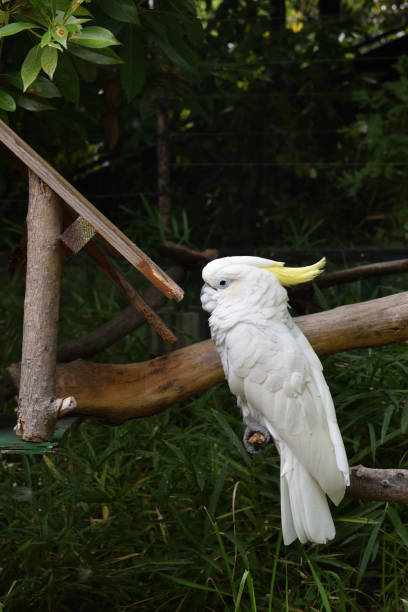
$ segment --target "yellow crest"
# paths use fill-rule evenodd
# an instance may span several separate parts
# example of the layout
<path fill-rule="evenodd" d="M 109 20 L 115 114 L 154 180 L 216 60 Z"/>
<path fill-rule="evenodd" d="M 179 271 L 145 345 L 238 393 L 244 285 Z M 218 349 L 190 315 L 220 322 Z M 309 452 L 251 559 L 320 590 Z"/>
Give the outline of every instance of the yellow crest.
<path fill-rule="evenodd" d="M 285 267 L 285 262 L 275 262 L 273 265 L 263 268 L 269 271 L 275 275 L 283 286 L 290 286 L 310 281 L 323 272 L 324 265 L 327 259 L 323 258 L 313 265 L 302 267 Z"/>

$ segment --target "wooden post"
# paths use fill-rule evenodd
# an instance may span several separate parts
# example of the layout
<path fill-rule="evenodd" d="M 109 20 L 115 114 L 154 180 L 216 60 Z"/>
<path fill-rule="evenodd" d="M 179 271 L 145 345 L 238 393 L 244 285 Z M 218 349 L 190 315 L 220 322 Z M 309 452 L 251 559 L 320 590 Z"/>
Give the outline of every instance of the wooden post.
<path fill-rule="evenodd" d="M 158 211 L 165 227 L 170 227 L 171 211 L 170 188 L 170 159 L 168 129 L 168 123 L 166 111 L 166 94 L 163 87 L 158 87 L 156 92 L 157 104 L 157 173 L 158 199 Z"/>
<path fill-rule="evenodd" d="M 62 230 L 62 213 L 59 197 L 34 173 L 29 170 L 29 203 L 27 219 L 27 267 L 24 309 L 23 340 L 18 417 L 16 431 L 24 440 L 35 441 L 52 440 L 55 423 L 62 412 L 67 412 L 76 405 L 73 397 L 63 400 L 56 398 L 56 356 L 61 275 L 61 262 L 59 236 Z"/>

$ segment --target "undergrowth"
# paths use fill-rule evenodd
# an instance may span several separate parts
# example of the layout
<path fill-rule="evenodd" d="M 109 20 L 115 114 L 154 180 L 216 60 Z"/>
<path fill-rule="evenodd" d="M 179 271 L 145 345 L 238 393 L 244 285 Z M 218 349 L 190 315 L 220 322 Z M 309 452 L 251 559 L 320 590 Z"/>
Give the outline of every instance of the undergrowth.
<path fill-rule="evenodd" d="M 265 456 L 248 457 L 241 443 L 243 428 L 235 402 L 225 385 L 220 385 L 183 404 L 174 406 L 162 414 L 112 427 L 91 420 L 82 422 L 68 434 L 58 455 L 39 456 L 3 455 L 0 471 L 0 607 L 10 612 L 25 610 L 62 612 L 74 610 L 145 611 L 172 610 L 315 611 L 363 612 L 408 610 L 408 510 L 402 505 L 344 499 L 338 508 L 332 506 L 337 538 L 327 545 L 282 545 L 280 522 L 279 459 L 274 448 Z M 408 347 L 403 344 L 374 350 L 364 350 L 334 355 L 324 360 L 326 377 L 333 393 L 339 421 L 351 466 L 361 463 L 370 467 L 407 467 L 408 391 L 406 385 L 408 370 Z M 69 329 L 83 334 L 81 321 L 88 316 L 95 327 L 123 304 L 116 294 L 91 290 L 87 300 L 76 297 L 63 312 L 62 333 L 69 337 Z M 146 357 L 142 330 L 101 358 L 137 361 Z M 9 294 L 5 302 L 19 314 L 20 302 Z M 75 291 L 73 278 L 66 280 L 69 296 Z"/>

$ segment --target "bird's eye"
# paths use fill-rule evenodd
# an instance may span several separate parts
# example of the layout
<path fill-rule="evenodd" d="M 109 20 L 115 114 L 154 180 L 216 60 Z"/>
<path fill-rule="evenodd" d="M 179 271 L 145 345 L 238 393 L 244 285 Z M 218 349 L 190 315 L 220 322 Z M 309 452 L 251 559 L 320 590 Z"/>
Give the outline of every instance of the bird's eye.
<path fill-rule="evenodd" d="M 229 279 L 225 278 L 220 278 L 216 281 L 216 285 L 218 289 L 225 289 L 229 286 L 231 281 Z"/>

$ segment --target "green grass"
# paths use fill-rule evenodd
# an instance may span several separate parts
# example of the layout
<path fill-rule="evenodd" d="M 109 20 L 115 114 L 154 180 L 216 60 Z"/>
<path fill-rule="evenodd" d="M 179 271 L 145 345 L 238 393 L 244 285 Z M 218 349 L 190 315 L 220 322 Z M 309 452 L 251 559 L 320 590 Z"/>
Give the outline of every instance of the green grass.
<path fill-rule="evenodd" d="M 235 401 L 223 384 L 159 415 L 126 423 L 120 427 L 109 427 L 95 421 L 85 421 L 69 433 L 59 454 L 42 457 L 3 456 L 0 471 L 0 608 L 9 612 L 27 610 L 62 612 L 74 610 L 145 611 L 168 610 L 249 611 L 377 611 L 392 612 L 408 608 L 408 509 L 402 505 L 344 499 L 339 508 L 332 507 L 337 532 L 335 540 L 327 545 L 283 545 L 280 527 L 279 460 L 274 448 L 265 456 L 247 456 L 241 443 L 243 429 Z M 408 392 L 407 388 L 408 352 L 406 344 L 374 350 L 356 351 L 325 358 L 325 372 L 335 400 L 339 420 L 351 464 L 384 467 L 407 467 Z M 90 294 L 65 306 L 62 334 L 83 333 L 84 319 L 91 318 L 92 328 L 122 305 L 115 292 L 89 289 Z M 142 330 L 102 355 L 102 359 L 138 360 L 147 357 Z M 3 320 L 13 338 L 18 336 L 11 312 L 14 304 L 17 322 L 21 310 L 18 299 L 10 294 L 3 299 L 11 309 Z M 73 279 L 68 278 L 66 284 L 71 291 Z M 16 355 L 14 347 L 6 356 Z"/>

